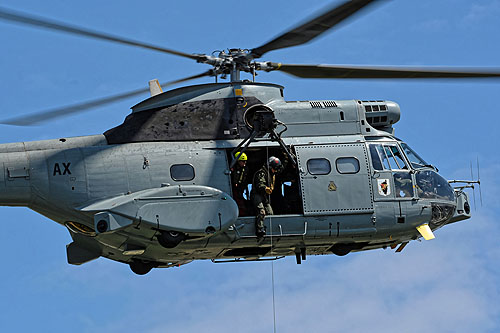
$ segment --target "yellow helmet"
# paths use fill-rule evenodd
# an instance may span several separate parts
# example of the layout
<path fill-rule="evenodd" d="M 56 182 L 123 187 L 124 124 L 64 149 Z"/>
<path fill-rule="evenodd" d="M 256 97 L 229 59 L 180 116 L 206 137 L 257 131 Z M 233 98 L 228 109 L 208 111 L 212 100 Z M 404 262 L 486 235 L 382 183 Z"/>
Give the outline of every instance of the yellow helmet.
<path fill-rule="evenodd" d="M 247 155 L 244 153 L 237 152 L 235 155 L 235 156 L 238 160 L 239 161 L 247 161 Z"/>

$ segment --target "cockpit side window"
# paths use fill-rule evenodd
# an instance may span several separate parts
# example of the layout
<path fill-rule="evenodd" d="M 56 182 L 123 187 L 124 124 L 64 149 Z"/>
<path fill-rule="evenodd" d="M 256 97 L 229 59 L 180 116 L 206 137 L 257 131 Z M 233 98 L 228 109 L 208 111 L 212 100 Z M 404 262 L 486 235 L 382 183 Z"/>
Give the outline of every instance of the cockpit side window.
<path fill-rule="evenodd" d="M 408 169 L 408 167 L 399 148 L 395 145 L 387 144 L 370 144 L 370 153 L 371 155 L 373 168 L 376 170 L 404 170 Z"/>
<path fill-rule="evenodd" d="M 407 169 L 406 163 L 405 163 L 401 153 L 398 147 L 397 146 L 389 145 L 384 145 L 386 153 L 390 161 L 393 170 L 396 169 Z"/>
<path fill-rule="evenodd" d="M 373 144 L 369 146 L 372 163 L 374 169 L 377 170 L 384 170 L 384 168 L 382 164 L 381 158 L 378 151 L 377 150 L 377 146 L 380 146 L 378 145 Z"/>
<path fill-rule="evenodd" d="M 382 145 L 376 145 L 376 149 L 378 153 L 382 160 L 383 169 L 387 170 L 391 170 L 391 166 L 390 166 L 388 158 L 386 154 Z"/>

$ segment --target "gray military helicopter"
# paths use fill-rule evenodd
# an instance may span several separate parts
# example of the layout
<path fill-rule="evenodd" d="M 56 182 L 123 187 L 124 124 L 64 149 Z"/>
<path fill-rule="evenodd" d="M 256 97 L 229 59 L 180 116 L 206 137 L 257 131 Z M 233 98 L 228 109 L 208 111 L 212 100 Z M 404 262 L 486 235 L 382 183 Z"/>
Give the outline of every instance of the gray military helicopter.
<path fill-rule="evenodd" d="M 332 254 L 345 255 L 351 252 L 390 247 L 400 253 L 411 240 L 434 238 L 433 231 L 445 225 L 470 218 L 470 203 L 464 189 L 479 181 L 461 181 L 465 185 L 455 188 L 405 143 L 394 136 L 394 126 L 401 116 L 398 103 L 382 100 L 339 100 L 285 101 L 281 85 L 254 82 L 256 71 L 280 71 L 302 78 L 467 78 L 500 77 L 500 72 L 473 70 L 338 66 L 330 65 L 300 65 L 258 61 L 266 52 L 307 43 L 378 0 L 354 0 L 345 2 L 286 32 L 265 44 L 253 49 L 231 49 L 210 55 L 185 53 L 7 10 L 0 9 L 0 19 L 12 22 L 140 47 L 188 58 L 212 66 L 208 71 L 169 83 L 178 83 L 201 77 L 229 78 L 228 82 L 188 86 L 164 92 L 156 79 L 150 82 L 151 97 L 134 106 L 122 124 L 99 135 L 28 142 L 1 144 L 0 151 L 4 170 L 0 190 L 0 204 L 8 206 L 26 206 L 66 227 L 74 241 L 66 246 L 68 263 L 78 265 L 102 257 L 129 264 L 133 272 L 144 275 L 154 268 L 179 266 L 198 259 L 208 259 L 218 262 L 279 259 L 291 255 L 300 263 L 309 255 Z M 274 214 L 265 217 L 266 236 L 256 237 L 255 214 L 248 199 L 244 212 L 234 199 L 231 172 L 239 152 L 251 156 L 247 165 L 250 176 L 267 162 L 270 156 L 278 156 L 286 165 L 276 180 L 276 188 L 271 197 Z M 8 120 L 4 124 L 27 125 L 105 104 L 142 93 L 142 89 L 73 106 Z M 253 81 L 241 80 L 240 72 L 253 73 Z"/>

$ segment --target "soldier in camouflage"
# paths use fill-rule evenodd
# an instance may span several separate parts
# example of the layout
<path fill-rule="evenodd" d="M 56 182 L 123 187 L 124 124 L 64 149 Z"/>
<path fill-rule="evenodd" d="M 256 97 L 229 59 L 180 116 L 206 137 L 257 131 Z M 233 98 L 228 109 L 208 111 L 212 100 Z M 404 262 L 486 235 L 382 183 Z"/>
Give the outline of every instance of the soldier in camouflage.
<path fill-rule="evenodd" d="M 273 215 L 273 211 L 270 202 L 270 194 L 273 192 L 275 184 L 275 174 L 280 171 L 282 163 L 277 157 L 272 156 L 265 165 L 264 165 L 255 173 L 252 186 L 251 197 L 256 213 L 255 227 L 257 237 L 261 238 L 265 236 L 264 219 L 266 215 Z"/>
<path fill-rule="evenodd" d="M 246 154 L 238 152 L 235 154 L 235 158 L 237 158 L 237 162 L 231 170 L 231 174 L 233 189 L 233 197 L 238 205 L 239 211 L 239 216 L 245 216 L 247 212 L 247 208 L 246 204 L 247 200 L 245 200 L 244 194 L 247 189 L 248 181 L 247 182 L 248 174 L 248 169 L 246 165 L 248 158 Z"/>

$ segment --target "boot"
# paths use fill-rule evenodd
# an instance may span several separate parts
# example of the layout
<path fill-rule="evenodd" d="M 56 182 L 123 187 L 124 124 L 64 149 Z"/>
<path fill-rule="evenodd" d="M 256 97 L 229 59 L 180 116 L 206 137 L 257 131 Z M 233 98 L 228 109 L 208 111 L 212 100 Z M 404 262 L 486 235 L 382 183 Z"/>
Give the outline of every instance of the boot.
<path fill-rule="evenodd" d="M 263 238 L 266 234 L 266 231 L 264 227 L 257 227 L 256 231 L 256 235 L 258 239 L 259 239 Z"/>

